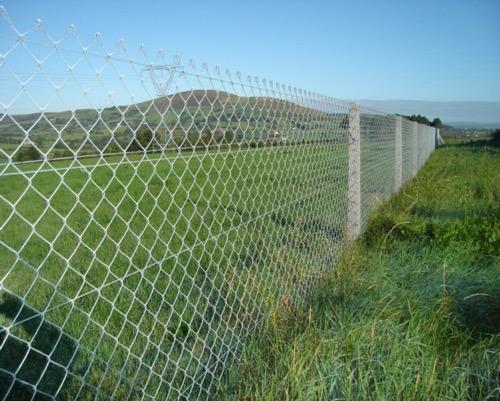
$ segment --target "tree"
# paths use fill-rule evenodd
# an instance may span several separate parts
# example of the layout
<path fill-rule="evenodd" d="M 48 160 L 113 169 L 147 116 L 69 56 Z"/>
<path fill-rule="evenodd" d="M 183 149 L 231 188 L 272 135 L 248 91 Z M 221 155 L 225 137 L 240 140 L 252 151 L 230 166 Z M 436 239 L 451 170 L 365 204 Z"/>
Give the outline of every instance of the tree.
<path fill-rule="evenodd" d="M 204 146 L 208 147 L 213 144 L 215 140 L 213 131 L 211 129 L 207 128 L 202 135 L 202 141 Z"/>
<path fill-rule="evenodd" d="M 67 149 L 67 146 L 63 140 L 59 139 L 54 146 L 54 149 Z"/>
<path fill-rule="evenodd" d="M 18 162 L 35 160 L 39 160 L 42 158 L 42 154 L 37 150 L 37 148 L 32 145 L 27 145 L 22 148 L 16 153 L 15 160 Z"/>
<path fill-rule="evenodd" d="M 438 119 L 437 117 L 432 120 L 432 122 L 425 116 L 418 114 L 419 115 L 402 116 L 411 121 L 415 121 L 421 124 L 422 124 L 438 128 L 442 128 L 443 124 L 439 117 Z"/>
<path fill-rule="evenodd" d="M 136 132 L 133 140 L 128 147 L 127 151 L 145 151 L 154 149 L 154 145 L 155 141 L 153 140 L 154 136 L 152 131 L 147 127 L 140 127 Z"/>
<path fill-rule="evenodd" d="M 104 150 L 104 154 L 112 154 L 119 153 L 123 152 L 119 145 L 115 143 L 109 143 Z"/>
<path fill-rule="evenodd" d="M 440 119 L 438 118 L 434 118 L 430 125 L 436 128 L 442 128 L 443 126 L 443 125 Z"/>
<path fill-rule="evenodd" d="M 225 144 L 229 146 L 234 142 L 235 136 L 234 132 L 231 129 L 227 129 L 224 134 L 224 140 Z"/>
<path fill-rule="evenodd" d="M 431 125 L 430 121 L 425 116 L 418 114 L 419 115 L 403 116 L 406 118 L 411 121 L 415 121 L 419 123 L 427 125 Z"/>

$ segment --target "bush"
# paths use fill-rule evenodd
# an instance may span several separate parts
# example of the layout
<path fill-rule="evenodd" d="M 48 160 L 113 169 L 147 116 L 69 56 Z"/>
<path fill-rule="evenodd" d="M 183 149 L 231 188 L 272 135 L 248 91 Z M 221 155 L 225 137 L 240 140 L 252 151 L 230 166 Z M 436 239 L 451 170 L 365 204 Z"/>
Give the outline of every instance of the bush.
<path fill-rule="evenodd" d="M 19 149 L 15 156 L 15 160 L 18 162 L 28 161 L 35 160 L 39 160 L 42 158 L 42 154 L 32 145 L 28 145 Z"/>
<path fill-rule="evenodd" d="M 69 149 L 65 148 L 66 149 L 59 149 L 54 151 L 53 158 L 63 158 L 74 157 L 74 155 Z"/>
<path fill-rule="evenodd" d="M 209 146 L 214 144 L 215 140 L 215 137 L 213 131 L 207 128 L 201 136 L 202 143 L 205 147 L 209 147 Z"/>
<path fill-rule="evenodd" d="M 151 150 L 155 148 L 154 143 L 155 141 L 153 140 L 154 136 L 152 131 L 146 127 L 138 129 L 135 135 L 133 140 L 130 144 L 127 149 L 129 151 L 138 151 Z"/>
<path fill-rule="evenodd" d="M 235 138 L 235 135 L 233 131 L 229 129 L 224 133 L 224 140 L 225 144 L 229 146 L 230 145 L 234 142 Z"/>

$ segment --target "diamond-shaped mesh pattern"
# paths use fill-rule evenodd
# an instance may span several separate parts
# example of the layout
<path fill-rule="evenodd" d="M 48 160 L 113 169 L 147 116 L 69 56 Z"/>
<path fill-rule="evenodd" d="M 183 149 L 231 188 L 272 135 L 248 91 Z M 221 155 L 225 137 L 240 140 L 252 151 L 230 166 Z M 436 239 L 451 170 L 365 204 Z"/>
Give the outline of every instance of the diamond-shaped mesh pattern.
<path fill-rule="evenodd" d="M 235 358 L 245 340 L 274 305 L 293 306 L 301 302 L 326 271 L 332 270 L 352 226 L 355 233 L 364 227 L 371 210 L 398 190 L 394 175 L 399 168 L 403 183 L 412 178 L 434 148 L 434 129 L 401 120 L 401 141 L 396 140 L 397 118 L 352 105 L 347 102 L 271 82 L 180 61 L 166 62 L 162 52 L 152 58 L 142 46 L 133 55 L 121 40 L 110 52 L 98 33 L 90 42 L 83 42 L 73 26 L 59 39 L 52 38 L 40 20 L 25 32 L 19 31 L 1 8 L 0 63 L 0 382 L 0 399 L 137 400 L 205 399 L 211 394 L 218 378 Z"/>

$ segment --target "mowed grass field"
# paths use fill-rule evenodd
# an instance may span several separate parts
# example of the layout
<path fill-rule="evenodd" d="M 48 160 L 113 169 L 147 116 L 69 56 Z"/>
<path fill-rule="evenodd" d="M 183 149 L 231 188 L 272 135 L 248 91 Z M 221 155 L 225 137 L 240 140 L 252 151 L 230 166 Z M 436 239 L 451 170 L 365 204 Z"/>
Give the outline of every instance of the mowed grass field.
<path fill-rule="evenodd" d="M 1 196 L 0 207 L 0 275 L 2 282 L 0 298 L 0 343 L 0 398 L 9 393 L 9 400 L 31 399 L 35 385 L 38 399 L 58 393 L 58 399 L 175 399 L 205 397 L 214 377 L 254 325 L 276 304 L 291 305 L 300 301 L 317 279 L 335 263 L 344 235 L 347 201 L 347 144 L 321 143 L 297 146 L 203 152 L 133 155 L 21 164 L 7 168 L 0 177 Z M 371 158 L 374 168 L 381 164 L 375 147 Z"/>
<path fill-rule="evenodd" d="M 363 236 L 345 252 L 336 269 L 326 277 L 303 305 L 295 309 L 276 308 L 270 315 L 264 329 L 247 343 L 240 361 L 220 386 L 218 400 L 448 400 L 493 401 L 500 398 L 500 149 L 483 140 L 475 142 L 442 147 L 435 151 L 415 179 L 405 186 L 400 194 L 379 209 L 372 217 Z"/>

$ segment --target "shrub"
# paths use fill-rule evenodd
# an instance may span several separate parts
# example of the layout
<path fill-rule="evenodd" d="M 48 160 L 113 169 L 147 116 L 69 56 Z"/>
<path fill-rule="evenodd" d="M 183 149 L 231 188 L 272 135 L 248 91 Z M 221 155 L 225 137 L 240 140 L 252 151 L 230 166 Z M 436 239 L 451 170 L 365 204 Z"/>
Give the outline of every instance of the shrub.
<path fill-rule="evenodd" d="M 28 161 L 35 160 L 39 160 L 42 158 L 42 154 L 32 145 L 28 145 L 19 149 L 17 153 L 16 152 L 15 160 L 18 162 Z"/>
<path fill-rule="evenodd" d="M 209 147 L 210 145 L 214 144 L 215 140 L 215 137 L 213 131 L 209 129 L 206 129 L 202 135 L 201 137 L 202 141 L 202 143 L 205 147 Z"/>
<path fill-rule="evenodd" d="M 53 158 L 63 158 L 74 157 L 74 154 L 67 148 L 63 149 L 59 149 L 54 151 Z"/>
<path fill-rule="evenodd" d="M 230 145 L 234 142 L 235 138 L 235 135 L 233 131 L 229 129 L 224 133 L 224 140 L 226 145 Z"/>
<path fill-rule="evenodd" d="M 138 129 L 135 135 L 133 140 L 130 144 L 127 149 L 129 151 L 136 151 L 151 150 L 155 148 L 154 143 L 155 141 L 153 140 L 154 136 L 152 130 L 146 127 Z"/>
<path fill-rule="evenodd" d="M 109 143 L 104 150 L 104 154 L 111 154 L 120 153 L 124 151 L 120 148 L 120 146 L 114 143 Z"/>

